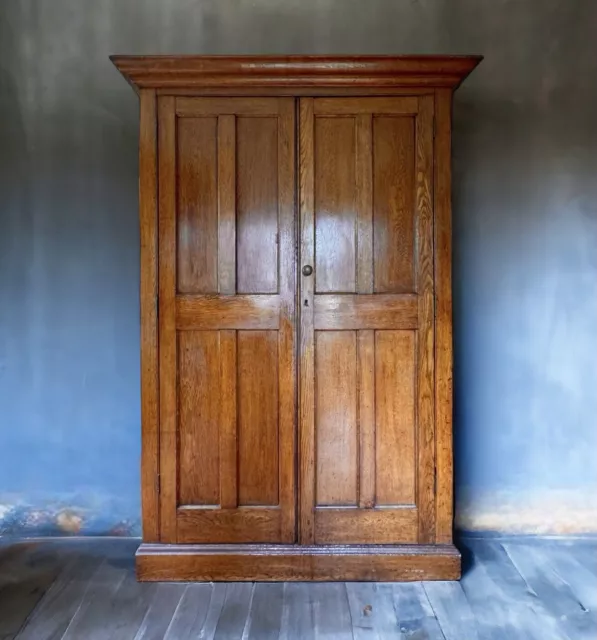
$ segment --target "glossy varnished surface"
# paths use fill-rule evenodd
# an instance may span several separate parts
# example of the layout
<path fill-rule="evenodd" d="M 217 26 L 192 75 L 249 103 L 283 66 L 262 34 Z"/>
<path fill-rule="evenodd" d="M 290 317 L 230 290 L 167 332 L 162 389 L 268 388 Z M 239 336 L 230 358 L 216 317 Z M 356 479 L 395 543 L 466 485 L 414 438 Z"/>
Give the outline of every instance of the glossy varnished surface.
<path fill-rule="evenodd" d="M 347 531 L 339 527 L 337 518 L 330 518 L 331 531 L 327 545 L 270 545 L 266 544 L 182 545 L 142 544 L 137 551 L 137 577 L 144 581 L 200 581 L 204 580 L 225 581 L 312 581 L 361 580 L 370 581 L 457 580 L 460 576 L 460 554 L 453 545 L 376 545 L 375 526 L 388 525 L 388 518 L 380 518 L 377 512 L 356 511 L 352 514 L 368 522 L 346 522 L 349 531 L 360 538 L 363 524 L 370 525 L 371 534 L 364 544 L 336 545 L 337 535 Z M 316 521 L 316 537 L 324 521 Z M 405 515 L 393 513 L 392 517 L 399 520 Z M 377 517 L 378 523 L 372 522 L 369 513 Z M 394 525 L 392 532 L 400 529 Z"/>
<path fill-rule="evenodd" d="M 143 237 L 156 242 L 154 253 L 143 251 L 142 318 L 144 324 L 144 434 L 143 467 L 146 543 L 159 541 L 172 546 L 143 546 L 138 569 L 146 577 L 158 569 L 164 577 L 205 577 L 209 557 L 211 577 L 281 580 L 289 569 L 311 580 L 329 576 L 412 579 L 411 555 L 422 575 L 436 578 L 457 576 L 457 557 L 452 552 L 450 220 L 449 175 L 450 102 L 452 90 L 478 62 L 479 58 L 439 56 L 291 57 L 115 57 L 114 62 L 141 93 L 141 217 Z M 243 544 L 298 543 L 305 546 L 301 555 L 290 546 L 283 564 L 270 546 L 257 555 L 241 548 Z M 372 545 L 365 558 L 325 546 L 315 554 L 313 545 Z M 219 558 L 207 552 L 206 543 L 242 545 Z M 380 555 L 378 545 L 392 545 Z"/>
<path fill-rule="evenodd" d="M 301 230 L 301 266 L 315 257 L 313 275 L 301 277 L 301 392 L 307 391 L 301 406 L 303 456 L 314 455 L 314 465 L 301 476 L 301 491 L 315 494 L 301 502 L 303 522 L 313 515 L 312 540 L 316 543 L 434 543 L 434 471 L 433 234 L 433 97 L 328 98 L 301 99 Z"/>
<path fill-rule="evenodd" d="M 112 61 L 128 80 L 137 88 L 203 88 L 224 87 L 228 90 L 259 86 L 261 90 L 308 87 L 316 96 L 318 88 L 350 88 L 422 86 L 457 86 L 474 68 L 482 58 L 477 56 L 231 56 L 111 56 Z"/>
<path fill-rule="evenodd" d="M 139 541 L 120 539 L 60 540 L 0 544 L 0 637 L 6 640 L 78 639 L 173 640 L 192 637 L 260 640 L 265 637 L 287 639 L 331 638 L 352 640 L 366 638 L 426 638 L 434 640 L 593 640 L 597 632 L 597 545 L 593 542 L 506 540 L 467 540 L 462 542 L 466 568 L 461 582 L 366 583 L 361 582 L 301 583 L 138 583 L 135 578 L 133 558 Z"/>
<path fill-rule="evenodd" d="M 294 254 L 294 101 L 290 99 L 256 99 L 178 98 L 159 97 L 160 227 L 159 237 L 161 398 L 161 542 L 177 543 L 293 542 L 295 538 L 295 371 L 294 341 L 295 307 Z"/>
<path fill-rule="evenodd" d="M 157 269 L 158 253 L 157 108 L 156 96 L 154 90 L 142 90 L 140 94 L 139 176 L 139 205 L 140 261 L 143 266 L 140 273 L 140 335 L 142 396 L 141 401 L 142 438 L 141 480 L 143 536 L 146 541 L 159 541 L 159 501 L 157 481 L 159 465 L 159 368 L 158 345 L 158 286 Z"/>

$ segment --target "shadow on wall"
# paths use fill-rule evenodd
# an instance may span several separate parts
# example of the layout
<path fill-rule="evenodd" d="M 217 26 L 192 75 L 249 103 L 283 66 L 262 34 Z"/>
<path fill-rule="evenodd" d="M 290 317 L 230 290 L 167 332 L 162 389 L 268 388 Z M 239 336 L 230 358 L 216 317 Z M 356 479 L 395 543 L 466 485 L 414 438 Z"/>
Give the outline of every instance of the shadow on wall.
<path fill-rule="evenodd" d="M 45 22 L 41 3 L 8 3 L 0 17 L 0 252 L 0 535 L 92 534 L 140 535 L 139 521 L 138 242 L 136 210 L 137 150 L 135 97 L 104 57 L 99 68 L 82 54 L 89 31 L 65 39 L 51 17 Z M 53 6 L 59 16 L 64 1 Z M 122 91 L 110 89 L 111 82 Z"/>
<path fill-rule="evenodd" d="M 531 82 L 532 93 L 505 102 L 489 98 L 490 87 L 483 90 L 478 84 L 491 82 L 491 67 L 458 92 L 455 106 L 454 175 L 455 446 L 458 528 L 470 531 L 536 534 L 580 534 L 597 532 L 597 375 L 597 183 L 593 177 L 597 171 L 597 125 L 593 116 L 597 103 L 597 88 L 571 81 L 562 62 L 553 62 L 548 54 Z M 572 119 L 568 108 L 573 95 L 577 106 Z M 586 68 L 588 78 L 597 72 Z"/>
<path fill-rule="evenodd" d="M 458 522 L 463 529 L 531 533 L 596 531 L 597 439 L 597 135 L 597 65 L 593 42 L 597 26 L 597 4 L 592 0 L 527 0 L 421 0 L 403 3 L 380 0 L 204 0 L 98 0 L 92 4 L 70 0 L 5 0 L 0 17 L 0 398 L 0 533 L 139 533 L 139 385 L 137 175 L 137 99 L 107 59 L 113 53 L 476 53 L 486 55 L 483 64 L 456 93 L 454 143 L 454 266 L 456 486 Z"/>

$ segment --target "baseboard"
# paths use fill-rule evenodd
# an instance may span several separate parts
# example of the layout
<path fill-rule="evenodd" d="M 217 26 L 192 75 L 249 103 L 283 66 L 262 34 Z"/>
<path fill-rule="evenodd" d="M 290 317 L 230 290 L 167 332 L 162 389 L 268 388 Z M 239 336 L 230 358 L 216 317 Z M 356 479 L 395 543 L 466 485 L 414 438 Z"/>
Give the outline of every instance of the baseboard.
<path fill-rule="evenodd" d="M 188 545 L 142 544 L 136 554 L 137 576 L 140 581 L 391 581 L 458 580 L 461 574 L 461 560 L 459 552 L 454 545 L 329 546 L 267 545 Z"/>
<path fill-rule="evenodd" d="M 456 543 L 470 539 L 506 541 L 513 541 L 533 543 L 567 542 L 582 543 L 595 543 L 597 540 L 597 533 L 590 533 L 573 535 L 567 534 L 560 534 L 506 533 L 499 531 L 470 531 L 462 530 L 454 532 L 454 538 Z"/>

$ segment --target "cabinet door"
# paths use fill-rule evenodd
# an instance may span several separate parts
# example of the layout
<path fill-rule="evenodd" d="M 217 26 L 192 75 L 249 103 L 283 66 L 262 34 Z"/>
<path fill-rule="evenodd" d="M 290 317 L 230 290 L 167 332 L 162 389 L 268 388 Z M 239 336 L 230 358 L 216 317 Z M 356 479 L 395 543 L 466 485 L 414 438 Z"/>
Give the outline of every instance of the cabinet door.
<path fill-rule="evenodd" d="M 295 538 L 294 440 L 295 430 L 295 314 L 294 149 L 295 108 L 293 99 L 161 97 L 158 103 L 159 183 L 159 350 L 160 372 L 160 537 L 163 542 L 196 543 L 294 542 Z"/>
<path fill-rule="evenodd" d="M 300 539 L 304 544 L 395 543 L 425 543 L 434 541 L 434 307 L 433 274 L 433 96 L 410 97 L 302 99 L 300 105 L 301 272 L 300 279 L 301 342 L 300 347 L 300 468 L 301 472 Z"/>

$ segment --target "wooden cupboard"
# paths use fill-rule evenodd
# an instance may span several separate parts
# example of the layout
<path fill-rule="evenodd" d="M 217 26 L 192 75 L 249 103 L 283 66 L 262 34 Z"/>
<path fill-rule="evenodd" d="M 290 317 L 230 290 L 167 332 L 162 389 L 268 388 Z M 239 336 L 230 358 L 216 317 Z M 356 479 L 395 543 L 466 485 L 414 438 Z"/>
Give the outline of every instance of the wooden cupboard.
<path fill-rule="evenodd" d="M 450 125 L 452 91 L 479 62 L 479 57 L 116 57 L 112 60 L 140 95 L 142 462 L 143 543 L 137 554 L 138 577 L 143 580 L 395 580 L 454 579 L 460 576 L 460 555 L 452 543 L 452 361 L 450 241 Z"/>

